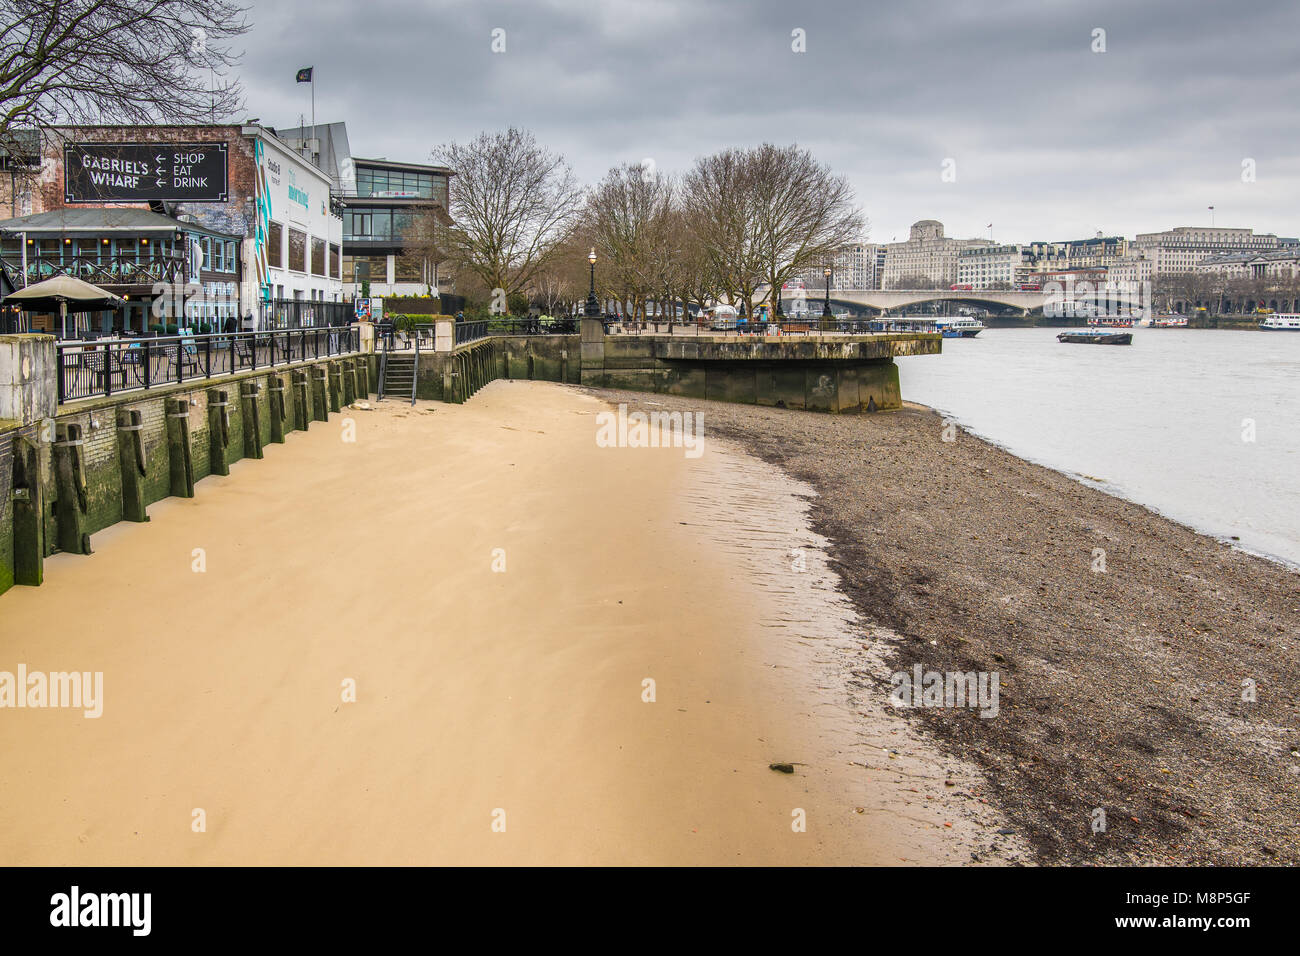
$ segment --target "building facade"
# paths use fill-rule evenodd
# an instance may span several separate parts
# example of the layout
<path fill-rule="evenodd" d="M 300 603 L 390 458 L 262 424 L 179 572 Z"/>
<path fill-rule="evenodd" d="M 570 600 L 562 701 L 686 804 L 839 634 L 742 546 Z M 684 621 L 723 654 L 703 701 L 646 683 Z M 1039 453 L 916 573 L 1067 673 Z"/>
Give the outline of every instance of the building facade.
<path fill-rule="evenodd" d="M 886 244 L 881 284 L 882 289 L 904 288 L 918 280 L 923 281 L 933 287 L 944 287 L 957 281 L 958 254 L 963 250 L 995 244 L 990 240 L 978 239 L 961 240 L 945 237 L 943 224 L 936 220 L 923 220 L 912 224 L 908 241 Z"/>
<path fill-rule="evenodd" d="M 824 270 L 828 264 L 832 270 L 831 282 L 832 288 L 846 290 L 867 290 L 880 288 L 884 255 L 884 249 L 877 244 L 860 242 L 843 247 L 827 264 L 805 270 L 796 276 L 786 287 L 793 289 L 800 285 L 806 290 L 824 289 L 826 280 Z"/>
<path fill-rule="evenodd" d="M 371 296 L 419 296 L 451 291 L 451 280 L 425 252 L 431 246 L 431 216 L 446 225 L 452 170 L 441 166 L 362 158 L 352 155 L 344 122 L 284 130 L 278 134 L 293 150 L 318 159 L 325 174 L 331 178 L 343 212 L 343 271 L 345 295 L 352 297 L 367 287 Z"/>
<path fill-rule="evenodd" d="M 956 286 L 968 286 L 973 289 L 1010 289 L 1026 283 L 1026 274 L 1031 272 L 1029 255 L 1024 247 L 1017 245 L 998 244 L 992 245 L 973 246 L 960 250 L 957 255 Z"/>
<path fill-rule="evenodd" d="M 1184 226 L 1156 233 L 1137 234 L 1129 251 L 1150 260 L 1152 271 L 1156 274 L 1190 272 L 1196 264 L 1207 257 L 1242 252 L 1260 252 L 1279 248 L 1281 241 L 1275 234 L 1255 234 L 1250 228 L 1196 227 Z"/>
<path fill-rule="evenodd" d="M 70 210 L 133 209 L 150 211 L 175 223 L 175 230 L 197 237 L 194 253 L 207 265 L 194 269 L 190 279 L 199 285 L 184 292 L 185 319 L 225 319 L 234 313 L 245 327 L 322 324 L 342 317 L 342 215 L 331 202 L 330 179 L 290 148 L 269 129 L 253 123 L 139 127 L 109 126 L 53 127 L 41 131 L 40 170 L 29 180 L 33 215 Z M 74 145 L 93 147 L 148 145 L 165 157 L 168 147 L 186 145 L 224 150 L 227 181 L 218 201 L 127 201 L 73 198 L 65 163 L 82 161 Z M 107 244 L 120 264 L 131 255 L 144 259 L 143 233 L 133 238 L 120 232 L 91 236 L 75 231 L 49 238 L 66 250 L 83 240 L 96 240 L 99 250 Z"/>
<path fill-rule="evenodd" d="M 1300 250 L 1295 247 L 1285 247 L 1262 252 L 1248 252 L 1206 257 L 1193 266 L 1192 272 L 1236 279 L 1264 279 L 1291 280 L 1300 277 Z"/>

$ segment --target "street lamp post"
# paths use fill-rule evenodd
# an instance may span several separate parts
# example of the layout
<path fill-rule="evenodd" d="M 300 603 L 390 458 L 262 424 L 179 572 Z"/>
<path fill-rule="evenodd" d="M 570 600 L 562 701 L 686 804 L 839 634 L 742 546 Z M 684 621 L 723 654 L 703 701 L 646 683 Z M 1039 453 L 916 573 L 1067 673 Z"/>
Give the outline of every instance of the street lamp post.
<path fill-rule="evenodd" d="M 594 268 L 597 257 L 595 249 L 592 247 L 588 256 L 590 267 L 590 286 L 584 312 L 586 317 L 592 318 L 600 316 L 600 306 L 595 295 L 594 282 Z"/>
<path fill-rule="evenodd" d="M 829 295 L 830 289 L 830 282 L 832 274 L 832 268 L 828 266 L 824 269 L 825 283 L 825 296 L 823 314 L 823 318 L 830 318 L 832 314 Z"/>

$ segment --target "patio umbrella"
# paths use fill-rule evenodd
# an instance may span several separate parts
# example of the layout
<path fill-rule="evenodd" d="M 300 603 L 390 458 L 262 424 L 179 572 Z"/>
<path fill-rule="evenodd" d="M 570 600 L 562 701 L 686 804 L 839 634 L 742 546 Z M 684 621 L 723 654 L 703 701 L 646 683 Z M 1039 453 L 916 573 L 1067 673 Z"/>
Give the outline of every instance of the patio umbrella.
<path fill-rule="evenodd" d="M 70 275 L 58 275 L 14 292 L 4 297 L 3 302 L 19 305 L 23 310 L 31 312 L 59 312 L 64 338 L 67 334 L 66 321 L 68 313 L 90 312 L 112 307 L 124 301 L 121 297 Z"/>

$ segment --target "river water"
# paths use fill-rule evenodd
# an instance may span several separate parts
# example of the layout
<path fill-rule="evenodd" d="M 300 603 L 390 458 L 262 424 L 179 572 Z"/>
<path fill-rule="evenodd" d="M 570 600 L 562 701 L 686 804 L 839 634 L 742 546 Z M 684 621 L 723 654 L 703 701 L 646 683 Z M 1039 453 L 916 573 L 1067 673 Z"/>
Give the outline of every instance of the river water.
<path fill-rule="evenodd" d="M 1109 492 L 1134 500 L 1197 530 L 1226 539 L 1250 551 L 1300 565 L 1300 333 L 1137 328 L 1130 347 L 1058 343 L 1055 329 L 989 329 L 973 339 L 944 339 L 942 355 L 898 359 L 904 399 L 934 407 L 974 433 L 1034 462 L 1083 478 Z"/>

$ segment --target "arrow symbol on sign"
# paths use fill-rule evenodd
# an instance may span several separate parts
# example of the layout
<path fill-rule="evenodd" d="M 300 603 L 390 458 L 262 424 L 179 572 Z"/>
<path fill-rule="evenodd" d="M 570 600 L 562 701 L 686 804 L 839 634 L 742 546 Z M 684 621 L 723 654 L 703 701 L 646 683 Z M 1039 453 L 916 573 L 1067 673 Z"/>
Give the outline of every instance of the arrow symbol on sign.
<path fill-rule="evenodd" d="M 159 176 L 160 176 L 164 173 L 164 169 L 160 166 L 155 170 L 155 174 Z"/>
<path fill-rule="evenodd" d="M 160 178 L 156 180 L 156 185 L 160 187 L 164 186 L 166 182 L 164 179 Z"/>
<path fill-rule="evenodd" d="M 162 163 L 165 157 L 161 155 L 156 155 L 155 160 L 156 163 Z"/>

